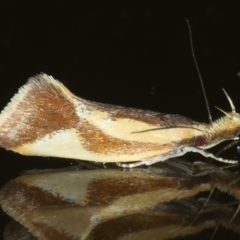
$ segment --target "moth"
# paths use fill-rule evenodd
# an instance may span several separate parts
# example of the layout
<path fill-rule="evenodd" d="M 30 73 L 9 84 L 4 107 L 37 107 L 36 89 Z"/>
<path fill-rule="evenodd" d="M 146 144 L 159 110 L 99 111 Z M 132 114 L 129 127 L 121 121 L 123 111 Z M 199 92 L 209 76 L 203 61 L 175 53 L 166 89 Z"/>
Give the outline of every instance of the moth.
<path fill-rule="evenodd" d="M 225 93 L 232 108 L 231 112 L 223 112 L 224 116 L 209 124 L 196 122 L 186 117 L 175 114 L 168 114 L 110 105 L 86 100 L 76 96 L 67 89 L 63 84 L 46 74 L 42 73 L 33 77 L 24 85 L 0 114 L 0 147 L 25 155 L 32 155 L 67 158 L 100 162 L 115 162 L 124 167 L 133 167 L 145 164 L 150 165 L 154 163 L 183 155 L 189 152 L 196 152 L 206 157 L 210 157 L 221 162 L 234 164 L 238 161 L 224 159 L 216 156 L 206 150 L 226 140 L 237 140 L 240 132 L 240 115 L 236 112 L 232 101 L 225 91 Z"/>

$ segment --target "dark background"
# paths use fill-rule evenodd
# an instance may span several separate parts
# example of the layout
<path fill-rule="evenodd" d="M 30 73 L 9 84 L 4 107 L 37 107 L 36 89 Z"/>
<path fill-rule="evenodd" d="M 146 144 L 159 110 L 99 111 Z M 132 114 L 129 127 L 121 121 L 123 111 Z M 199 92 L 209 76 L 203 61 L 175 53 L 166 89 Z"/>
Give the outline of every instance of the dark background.
<path fill-rule="evenodd" d="M 197 121 L 209 121 L 198 77 L 191 54 L 188 29 L 184 18 L 189 18 L 192 27 L 195 50 L 197 59 L 204 81 L 214 120 L 223 114 L 214 109 L 215 105 L 229 112 L 230 107 L 221 89 L 223 86 L 232 98 L 238 110 L 240 107 L 239 97 L 240 77 L 240 4 L 236 1 L 159 1 L 152 0 L 144 1 L 126 1 L 122 0 L 100 1 L 89 0 L 85 1 L 9 1 L 0 1 L 0 108 L 3 109 L 10 99 L 27 80 L 31 76 L 41 72 L 46 73 L 61 81 L 75 94 L 87 99 L 107 103 L 170 113 L 177 113 L 191 118 Z M 72 161 L 35 157 L 26 157 L 0 149 L 1 162 L 0 169 L 0 187 L 9 180 L 17 176 L 24 170 L 35 168 L 50 168 L 68 166 Z M 2 227 L 7 218 L 5 214 L 1 213 L 0 223 Z"/>

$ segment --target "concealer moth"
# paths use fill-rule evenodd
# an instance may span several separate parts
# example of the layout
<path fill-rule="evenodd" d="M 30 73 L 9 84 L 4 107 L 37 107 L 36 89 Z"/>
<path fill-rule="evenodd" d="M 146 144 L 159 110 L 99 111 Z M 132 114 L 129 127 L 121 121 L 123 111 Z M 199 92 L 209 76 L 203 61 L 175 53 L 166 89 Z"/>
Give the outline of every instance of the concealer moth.
<path fill-rule="evenodd" d="M 0 146 L 6 149 L 26 155 L 49 156 L 99 162 L 113 162 L 120 163 L 124 167 L 135 167 L 143 164 L 150 165 L 154 163 L 183 155 L 188 152 L 196 152 L 219 161 L 234 164 L 238 161 L 224 159 L 216 156 L 205 150 L 227 140 L 237 140 L 240 132 L 240 115 L 236 112 L 230 97 L 226 94 L 232 108 L 231 112 L 223 112 L 224 116 L 209 124 L 196 122 L 186 117 L 175 114 L 168 114 L 110 105 L 89 101 L 76 96 L 69 91 L 62 83 L 43 73 L 32 78 L 24 85 L 0 114 Z"/>

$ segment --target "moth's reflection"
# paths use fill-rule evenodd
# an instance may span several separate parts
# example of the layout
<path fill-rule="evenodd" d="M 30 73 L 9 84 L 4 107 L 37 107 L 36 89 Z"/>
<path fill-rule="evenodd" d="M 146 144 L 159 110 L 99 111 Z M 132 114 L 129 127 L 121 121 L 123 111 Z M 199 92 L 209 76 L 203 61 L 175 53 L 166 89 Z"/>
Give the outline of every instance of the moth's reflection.
<path fill-rule="evenodd" d="M 95 239 L 99 240 L 118 239 L 124 240 L 131 239 L 173 239 L 181 237 L 194 237 L 194 239 L 205 230 L 210 229 L 212 233 L 219 224 L 240 234 L 240 217 L 238 213 L 230 223 L 238 207 L 238 201 L 240 197 L 240 187 L 239 176 L 226 168 L 222 168 L 202 162 L 193 162 L 176 159 L 172 159 L 147 168 L 138 168 L 125 170 L 109 166 L 105 169 L 92 164 L 81 165 L 71 169 L 35 171 L 31 171 L 20 177 L 7 183 L 0 193 L 0 202 L 3 208 L 15 221 L 8 224 L 5 231 L 5 239 L 47 239 L 51 240 L 58 239 Z M 207 192 L 206 197 L 215 188 L 228 193 L 233 197 L 223 203 L 221 195 L 216 199 L 211 197 L 204 208 L 205 200 L 200 199 L 200 193 Z"/>

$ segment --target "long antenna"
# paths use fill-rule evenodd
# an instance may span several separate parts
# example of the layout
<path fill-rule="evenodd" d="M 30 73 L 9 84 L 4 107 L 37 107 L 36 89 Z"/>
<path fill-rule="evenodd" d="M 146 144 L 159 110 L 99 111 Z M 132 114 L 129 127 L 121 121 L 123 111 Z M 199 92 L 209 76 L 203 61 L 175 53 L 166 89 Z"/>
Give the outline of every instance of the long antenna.
<path fill-rule="evenodd" d="M 205 102 L 207 109 L 209 120 L 210 124 L 211 123 L 213 122 L 211 114 L 211 110 L 210 109 L 209 104 L 206 93 L 203 80 L 199 69 L 197 61 L 195 55 L 193 44 L 192 36 L 192 32 L 190 24 L 188 19 L 185 19 L 189 30 L 189 34 L 190 40 L 191 50 L 195 66 L 197 70 L 198 75 L 200 80 L 201 86 L 203 93 L 205 101 Z"/>

